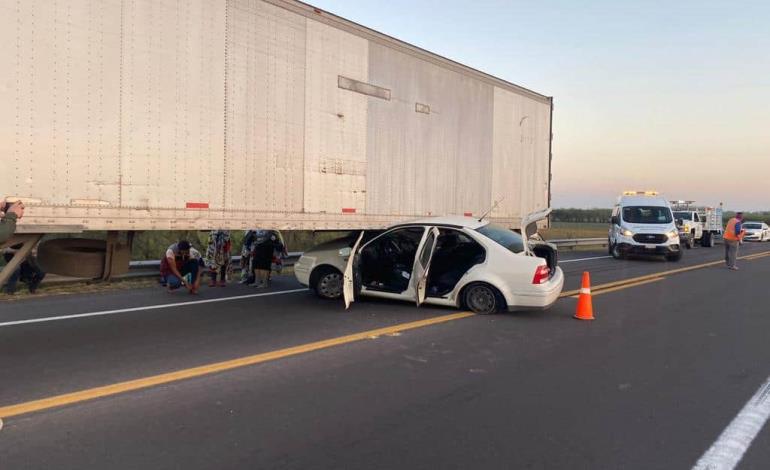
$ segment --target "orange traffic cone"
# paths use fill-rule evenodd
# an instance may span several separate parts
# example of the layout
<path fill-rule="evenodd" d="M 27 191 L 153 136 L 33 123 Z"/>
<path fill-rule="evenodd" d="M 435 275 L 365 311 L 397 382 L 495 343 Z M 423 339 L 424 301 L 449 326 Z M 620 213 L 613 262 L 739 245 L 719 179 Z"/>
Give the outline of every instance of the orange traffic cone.
<path fill-rule="evenodd" d="M 579 293 L 577 308 L 574 318 L 581 320 L 594 320 L 590 286 L 590 277 L 588 272 L 583 272 L 582 283 Z"/>

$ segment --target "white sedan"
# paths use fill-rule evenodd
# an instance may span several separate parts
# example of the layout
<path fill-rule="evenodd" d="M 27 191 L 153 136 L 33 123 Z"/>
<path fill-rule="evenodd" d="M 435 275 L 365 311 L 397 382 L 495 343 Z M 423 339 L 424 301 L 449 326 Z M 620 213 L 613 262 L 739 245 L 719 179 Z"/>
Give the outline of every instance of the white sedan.
<path fill-rule="evenodd" d="M 761 242 L 766 241 L 770 241 L 770 228 L 766 223 L 762 222 L 745 222 L 742 224 L 742 228 L 745 229 L 746 233 L 743 240 L 750 241 L 757 241 Z"/>
<path fill-rule="evenodd" d="M 503 310 L 544 309 L 556 302 L 563 288 L 564 274 L 557 264 L 557 254 L 554 246 L 528 239 L 537 232 L 537 221 L 548 215 L 548 210 L 526 217 L 522 225 L 526 237 L 489 221 L 466 217 L 442 217 L 425 219 L 395 226 L 380 232 L 363 232 L 320 245 L 304 253 L 294 267 L 295 274 L 300 283 L 311 288 L 321 297 L 331 299 L 343 297 L 348 308 L 358 295 L 389 299 L 413 301 L 419 306 L 423 303 L 469 309 L 478 314 L 490 314 Z"/>

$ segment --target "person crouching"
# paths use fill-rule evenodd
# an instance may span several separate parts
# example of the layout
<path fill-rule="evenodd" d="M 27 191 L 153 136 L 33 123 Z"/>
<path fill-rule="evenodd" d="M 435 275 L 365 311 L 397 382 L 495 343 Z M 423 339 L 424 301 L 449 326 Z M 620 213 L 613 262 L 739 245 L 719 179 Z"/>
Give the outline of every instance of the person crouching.
<path fill-rule="evenodd" d="M 161 283 L 166 286 L 169 292 L 177 289 L 183 286 L 187 288 L 190 294 L 197 294 L 200 285 L 200 281 L 202 272 L 201 268 L 202 262 L 200 253 L 185 240 L 182 240 L 174 244 L 170 245 L 166 252 L 165 256 L 161 261 L 160 269 L 161 273 Z"/>

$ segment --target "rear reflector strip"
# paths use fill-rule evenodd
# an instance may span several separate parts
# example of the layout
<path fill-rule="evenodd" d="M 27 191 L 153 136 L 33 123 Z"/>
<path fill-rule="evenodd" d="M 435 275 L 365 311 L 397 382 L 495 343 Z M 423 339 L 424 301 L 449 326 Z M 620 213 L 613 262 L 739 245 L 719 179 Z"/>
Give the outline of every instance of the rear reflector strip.
<path fill-rule="evenodd" d="M 472 215 L 472 212 L 465 212 L 464 215 L 466 217 L 472 217 L 473 213 Z"/>
<path fill-rule="evenodd" d="M 354 214 L 356 213 L 356 209 L 354 208 L 342 208 L 342 213 L 345 214 Z"/>
<path fill-rule="evenodd" d="M 186 204 L 186 208 L 189 209 L 207 209 L 209 208 L 209 204 L 207 203 L 193 202 L 187 202 Z"/>

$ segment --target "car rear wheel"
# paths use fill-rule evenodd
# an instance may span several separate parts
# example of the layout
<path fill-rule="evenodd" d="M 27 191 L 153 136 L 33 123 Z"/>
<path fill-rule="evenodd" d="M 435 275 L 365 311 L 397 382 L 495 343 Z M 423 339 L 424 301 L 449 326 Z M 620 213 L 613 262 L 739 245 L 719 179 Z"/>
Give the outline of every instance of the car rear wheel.
<path fill-rule="evenodd" d="M 497 313 L 505 307 L 505 300 L 498 290 L 488 284 L 473 284 L 464 290 L 463 300 L 466 307 L 475 313 L 484 315 Z"/>
<path fill-rule="evenodd" d="M 331 300 L 338 299 L 342 296 L 343 276 L 338 270 L 328 267 L 319 268 L 318 274 L 313 273 L 315 282 L 312 285 L 317 295 L 322 298 Z"/>

